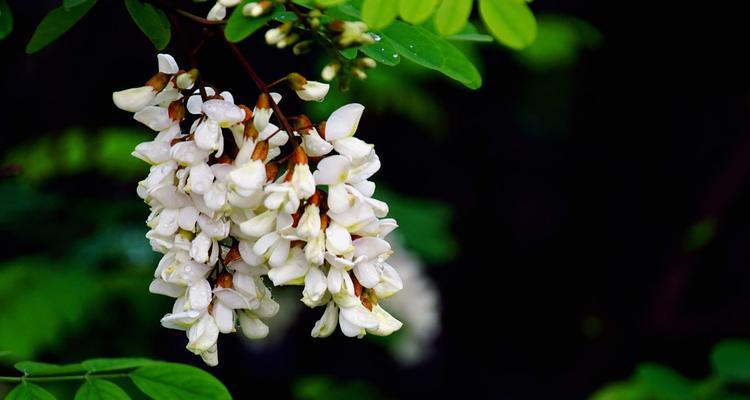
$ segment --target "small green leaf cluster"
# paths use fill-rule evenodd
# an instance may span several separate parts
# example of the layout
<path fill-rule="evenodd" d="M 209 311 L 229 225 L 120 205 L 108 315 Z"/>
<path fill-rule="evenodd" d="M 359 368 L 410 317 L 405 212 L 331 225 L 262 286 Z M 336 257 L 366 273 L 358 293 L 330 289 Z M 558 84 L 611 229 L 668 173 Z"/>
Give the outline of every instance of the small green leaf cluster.
<path fill-rule="evenodd" d="M 728 339 L 718 343 L 712 350 L 710 358 L 712 369 L 712 375 L 702 380 L 692 380 L 685 377 L 676 371 L 666 366 L 651 362 L 639 364 L 631 378 L 625 381 L 611 383 L 590 396 L 590 400 L 746 400 L 750 399 L 748 392 L 750 388 L 750 341 L 737 339 Z"/>
<path fill-rule="evenodd" d="M 68 381 L 83 381 L 76 393 L 75 400 L 126 400 L 131 398 L 127 392 L 113 381 L 128 379 L 144 394 L 155 400 L 217 400 L 232 399 L 224 385 L 210 374 L 198 368 L 182 364 L 137 358 L 118 358 L 116 359 L 90 359 L 77 364 L 59 365 L 27 361 L 16 363 L 14 367 L 24 375 L 19 377 L 0 377 L 0 381 L 19 383 L 7 396 L 5 400 L 52 400 L 57 398 L 44 388 L 44 384 Z"/>

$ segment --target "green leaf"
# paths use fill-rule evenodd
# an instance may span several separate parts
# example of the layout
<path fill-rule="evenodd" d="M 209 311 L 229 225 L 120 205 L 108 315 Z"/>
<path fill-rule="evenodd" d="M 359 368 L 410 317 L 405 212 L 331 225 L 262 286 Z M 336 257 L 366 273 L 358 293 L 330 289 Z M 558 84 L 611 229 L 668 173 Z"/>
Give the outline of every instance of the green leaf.
<path fill-rule="evenodd" d="M 423 22 L 431 16 L 435 10 L 439 0 L 401 0 L 399 3 L 399 14 L 403 20 L 412 24 L 418 24 Z"/>
<path fill-rule="evenodd" d="M 583 20 L 567 15 L 543 14 L 538 17 L 537 24 L 537 37 L 531 45 L 521 51 L 514 53 L 515 57 L 530 69 L 542 71 L 546 70 L 567 68 L 575 65 L 582 50 L 587 49 L 594 49 L 600 46 L 603 39 L 602 35 L 594 26 Z"/>
<path fill-rule="evenodd" d="M 719 343 L 712 349 L 711 358 L 711 362 L 713 369 L 719 377 L 730 382 L 745 383 L 750 382 L 750 341 L 737 339 L 728 339 Z"/>
<path fill-rule="evenodd" d="M 399 64 L 401 58 L 389 40 L 385 39 L 381 38 L 374 43 L 360 47 L 360 50 L 366 55 L 378 62 L 390 66 L 394 66 Z"/>
<path fill-rule="evenodd" d="M 60 375 L 81 374 L 86 372 L 86 369 L 80 364 L 59 365 L 29 361 L 22 361 L 14 365 L 15 369 L 23 373 L 27 376 L 37 376 Z"/>
<path fill-rule="evenodd" d="M 231 400 L 231 396 L 224 385 L 209 373 L 195 367 L 167 362 L 157 362 L 142 367 L 129 374 L 135 385 L 147 395 L 156 400 L 222 400 L 226 399 Z"/>
<path fill-rule="evenodd" d="M 39 386 L 28 382 L 23 382 L 12 390 L 4 400 L 55 400 L 55 396 Z"/>
<path fill-rule="evenodd" d="M 272 19 L 273 19 L 280 22 L 293 22 L 297 20 L 297 16 L 293 12 L 284 10 L 279 8 L 271 14 Z"/>
<path fill-rule="evenodd" d="M 0 314 L 0 343 L 13 353 L 8 357 L 14 361 L 34 358 L 38 353 L 59 343 L 65 336 L 81 328 L 83 324 L 90 316 L 95 315 L 102 293 L 99 289 L 96 276 L 75 270 L 68 265 L 62 268 L 61 261 L 42 259 L 20 259 L 0 264 L 0 288 L 5 288 L 0 294 L 0 302 L 3 308 Z"/>
<path fill-rule="evenodd" d="M 315 3 L 318 7 L 323 8 L 324 8 L 335 6 L 346 2 L 349 0 L 316 0 Z"/>
<path fill-rule="evenodd" d="M 485 42 L 493 42 L 494 38 L 491 36 L 479 33 L 476 27 L 469 21 L 460 32 L 456 34 L 452 35 L 446 37 L 446 39 L 458 41 Z"/>
<path fill-rule="evenodd" d="M 608 385 L 591 395 L 590 400 L 651 400 L 647 390 L 641 385 L 636 382 L 615 382 Z"/>
<path fill-rule="evenodd" d="M 339 51 L 341 55 L 345 58 L 349 60 L 356 58 L 357 54 L 357 48 L 355 47 L 354 47 L 342 50 Z"/>
<path fill-rule="evenodd" d="M 167 17 L 163 11 L 155 7 L 150 3 L 144 3 L 139 0 L 124 0 L 127 9 L 134 22 L 153 44 L 157 50 L 162 50 L 167 46 L 171 38 L 171 25 Z"/>
<path fill-rule="evenodd" d="M 74 400 L 129 400 L 130 398 L 125 391 L 115 384 L 106 380 L 100 379 L 88 379 L 79 389 L 76 394 Z"/>
<path fill-rule="evenodd" d="M 364 0 L 362 4 L 361 15 L 363 21 L 372 29 L 380 29 L 389 26 L 395 19 L 398 13 L 398 0 Z"/>
<path fill-rule="evenodd" d="M 66 8 L 72 8 L 81 4 L 87 1 L 88 0 L 63 0 L 63 6 Z"/>
<path fill-rule="evenodd" d="M 496 39 L 507 46 L 516 49 L 522 49 L 530 45 L 535 39 L 537 32 L 537 24 L 534 15 L 525 3 L 514 0 L 479 0 L 479 5 L 480 15 L 486 26 Z"/>
<path fill-rule="evenodd" d="M 0 39 L 5 38 L 12 31 L 13 27 L 13 20 L 11 10 L 6 0 L 0 0 Z"/>
<path fill-rule="evenodd" d="M 656 400 L 690 400 L 695 398 L 689 381 L 675 371 L 668 367 L 653 363 L 645 363 L 638 366 L 635 373 L 635 380 L 641 384 L 650 393 L 650 397 Z"/>
<path fill-rule="evenodd" d="M 29 54 L 35 53 L 57 39 L 76 24 L 90 9 L 98 0 L 86 0 L 74 7 L 68 9 L 63 6 L 57 8 L 48 13 L 39 24 L 26 47 L 26 52 Z"/>
<path fill-rule="evenodd" d="M 93 373 L 117 371 L 133 369 L 152 364 L 156 361 L 144 358 L 113 358 L 111 359 L 101 358 L 99 359 L 92 359 L 84 361 L 81 363 L 86 370 Z"/>
<path fill-rule="evenodd" d="M 240 42 L 258 30 L 274 17 L 275 11 L 271 12 L 259 17 L 248 17 L 242 14 L 242 8 L 251 0 L 243 0 L 233 11 L 228 20 L 224 30 L 225 37 L 231 42 Z"/>
<path fill-rule="evenodd" d="M 383 38 L 388 39 L 402 56 L 422 66 L 439 71 L 473 89 L 481 87 L 481 76 L 475 67 L 464 54 L 444 39 L 419 26 L 411 26 L 402 22 L 396 21 L 381 32 Z"/>
<path fill-rule="evenodd" d="M 461 31 L 467 23 L 472 10 L 473 0 L 442 0 L 435 14 L 434 23 L 436 31 L 441 35 L 446 36 L 455 34 Z"/>

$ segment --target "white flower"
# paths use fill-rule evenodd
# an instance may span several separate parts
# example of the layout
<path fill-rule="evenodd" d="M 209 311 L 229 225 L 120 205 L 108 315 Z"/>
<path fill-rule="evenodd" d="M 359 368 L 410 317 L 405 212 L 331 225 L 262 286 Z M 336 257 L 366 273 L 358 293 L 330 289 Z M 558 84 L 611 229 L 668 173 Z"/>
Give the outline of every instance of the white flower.
<path fill-rule="evenodd" d="M 306 199 L 314 194 L 316 182 L 311 172 L 308 163 L 296 164 L 293 171 L 291 184 L 297 195 L 300 199 Z"/>
<path fill-rule="evenodd" d="M 133 88 L 115 92 L 113 92 L 113 101 L 117 107 L 125 111 L 134 112 L 138 112 L 149 104 L 153 100 L 157 93 L 152 86 L 143 86 L 141 87 Z"/>
<path fill-rule="evenodd" d="M 222 1 L 217 1 L 214 5 L 209 11 L 207 15 L 206 19 L 213 21 L 219 21 L 223 20 L 226 16 L 227 10 L 225 6 L 220 2 Z"/>
<path fill-rule="evenodd" d="M 307 80 L 301 89 L 295 91 L 298 96 L 303 100 L 308 101 L 323 101 L 329 90 L 329 84 L 322 83 L 320 82 Z"/>

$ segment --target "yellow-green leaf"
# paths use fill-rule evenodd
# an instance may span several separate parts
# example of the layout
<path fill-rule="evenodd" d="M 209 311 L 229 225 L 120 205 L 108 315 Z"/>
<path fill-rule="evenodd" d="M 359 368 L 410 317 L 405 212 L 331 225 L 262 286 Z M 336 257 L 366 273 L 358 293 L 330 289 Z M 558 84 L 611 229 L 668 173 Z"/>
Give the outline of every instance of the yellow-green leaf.
<path fill-rule="evenodd" d="M 393 22 L 398 14 L 398 0 L 364 0 L 362 4 L 361 16 L 363 21 L 367 24 L 369 28 L 376 29 L 385 28 Z"/>
<path fill-rule="evenodd" d="M 446 36 L 455 34 L 461 31 L 468 21 L 472 8 L 473 0 L 442 0 L 435 14 L 434 22 L 436 31 L 441 35 Z"/>
<path fill-rule="evenodd" d="M 431 16 L 435 10 L 439 0 L 399 0 L 399 14 L 404 21 L 414 24 L 418 24 L 423 22 Z"/>
<path fill-rule="evenodd" d="M 533 42 L 537 33 L 537 25 L 536 20 L 533 14 L 526 4 L 517 0 L 479 0 L 479 9 L 481 17 L 488 29 L 498 41 L 509 47 L 516 49 L 523 49 Z"/>

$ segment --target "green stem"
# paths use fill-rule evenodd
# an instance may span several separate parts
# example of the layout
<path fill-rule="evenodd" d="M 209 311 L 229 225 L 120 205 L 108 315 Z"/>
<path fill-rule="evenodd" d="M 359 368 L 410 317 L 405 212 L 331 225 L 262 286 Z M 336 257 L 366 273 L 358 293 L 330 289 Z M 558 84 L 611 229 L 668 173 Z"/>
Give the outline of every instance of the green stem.
<path fill-rule="evenodd" d="M 64 381 L 77 380 L 92 379 L 123 378 L 129 375 L 126 373 L 113 373 L 109 374 L 87 374 L 55 376 L 46 376 L 42 377 L 28 376 L 18 377 L 0 376 L 0 382 L 15 382 L 17 383 L 26 381 L 33 382 L 49 382 Z"/>

